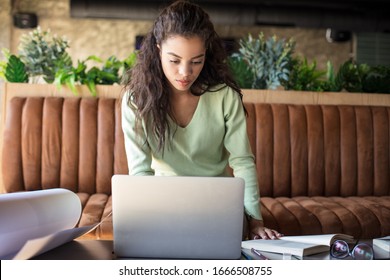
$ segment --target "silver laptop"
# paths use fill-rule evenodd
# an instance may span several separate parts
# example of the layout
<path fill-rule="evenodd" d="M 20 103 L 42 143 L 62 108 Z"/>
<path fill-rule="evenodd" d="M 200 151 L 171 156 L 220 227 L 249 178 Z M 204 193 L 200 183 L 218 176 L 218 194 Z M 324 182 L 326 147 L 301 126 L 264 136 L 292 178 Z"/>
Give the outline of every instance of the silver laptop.
<path fill-rule="evenodd" d="M 157 258 L 180 259 L 239 259 L 241 255 L 241 248 L 244 208 L 244 180 L 240 178 L 224 177 L 139 176 L 121 175 L 113 175 L 112 180 L 113 235 L 114 253 L 118 258 Z"/>

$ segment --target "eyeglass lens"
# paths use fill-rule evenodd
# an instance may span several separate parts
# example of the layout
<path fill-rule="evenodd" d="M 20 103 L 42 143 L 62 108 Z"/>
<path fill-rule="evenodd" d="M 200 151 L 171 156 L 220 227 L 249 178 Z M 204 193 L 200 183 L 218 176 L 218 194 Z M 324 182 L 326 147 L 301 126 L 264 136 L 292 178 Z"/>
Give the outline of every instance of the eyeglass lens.
<path fill-rule="evenodd" d="M 349 249 L 348 245 L 345 241 L 339 240 L 338 240 L 334 242 L 331 248 L 331 255 L 336 258 L 344 258 L 348 256 L 349 254 Z"/>
<path fill-rule="evenodd" d="M 352 252 L 352 257 L 358 260 L 369 260 L 373 259 L 373 252 L 372 248 L 368 245 L 363 243 L 359 244 L 357 244 L 354 248 Z"/>
<path fill-rule="evenodd" d="M 333 244 L 331 248 L 331 256 L 335 257 L 336 258 L 345 258 L 351 255 L 354 259 L 359 260 L 369 260 L 373 259 L 373 252 L 372 247 L 364 243 L 360 243 L 355 246 L 350 252 L 349 248 L 348 243 L 342 240 L 338 240 L 333 243 Z"/>

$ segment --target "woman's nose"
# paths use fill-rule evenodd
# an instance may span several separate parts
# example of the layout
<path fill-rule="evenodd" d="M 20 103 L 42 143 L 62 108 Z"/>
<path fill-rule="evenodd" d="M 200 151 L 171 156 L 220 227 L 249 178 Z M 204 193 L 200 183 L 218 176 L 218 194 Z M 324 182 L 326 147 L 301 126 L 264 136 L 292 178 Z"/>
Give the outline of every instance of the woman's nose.
<path fill-rule="evenodd" d="M 179 69 L 179 74 L 185 76 L 187 76 L 191 74 L 192 73 L 192 69 L 190 65 L 186 64 L 182 64 Z"/>

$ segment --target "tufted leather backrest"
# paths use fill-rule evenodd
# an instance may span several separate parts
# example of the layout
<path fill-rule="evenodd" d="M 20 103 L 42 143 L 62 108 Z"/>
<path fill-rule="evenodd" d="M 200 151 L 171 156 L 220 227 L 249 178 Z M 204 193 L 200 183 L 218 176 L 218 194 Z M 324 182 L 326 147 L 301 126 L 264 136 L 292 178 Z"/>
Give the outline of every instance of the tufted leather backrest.
<path fill-rule="evenodd" d="M 331 105 L 299 105 L 252 103 L 246 103 L 248 114 L 248 134 L 256 160 L 261 197 L 300 196 L 349 196 L 390 195 L 390 107 Z M 4 186 L 7 192 L 42 189 L 57 187 L 65 188 L 78 192 L 111 194 L 111 175 L 128 173 L 118 99 L 108 98 L 18 97 L 14 97 L 8 105 L 3 144 L 3 174 Z"/>
<path fill-rule="evenodd" d="M 124 174 L 128 173 L 121 122 L 118 99 L 102 98 L 22 97 L 15 97 L 9 103 L 4 131 L 3 150 L 3 174 L 4 186 L 7 192 L 43 189 L 57 187 L 66 188 L 76 192 L 84 192 L 89 194 L 98 193 L 111 194 L 111 176 L 116 173 Z"/>
<path fill-rule="evenodd" d="M 248 126 L 248 133 L 256 160 L 261 196 L 279 197 L 306 196 L 378 196 L 390 194 L 390 108 L 377 106 L 317 105 L 294 105 L 255 103 L 257 104 L 245 104 L 249 113 Z"/>

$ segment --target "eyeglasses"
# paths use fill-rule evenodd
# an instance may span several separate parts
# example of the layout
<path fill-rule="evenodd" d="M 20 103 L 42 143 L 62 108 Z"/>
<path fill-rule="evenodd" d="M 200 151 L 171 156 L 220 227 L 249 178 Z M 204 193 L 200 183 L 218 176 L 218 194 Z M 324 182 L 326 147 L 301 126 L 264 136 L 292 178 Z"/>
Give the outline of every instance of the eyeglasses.
<path fill-rule="evenodd" d="M 365 243 L 358 243 L 354 246 L 352 250 L 349 249 L 349 246 L 347 242 L 343 240 L 336 240 L 332 245 L 330 251 L 331 256 L 335 258 L 342 259 L 347 257 L 350 256 L 354 259 L 359 260 L 372 260 L 374 255 L 374 254 L 373 250 L 371 246 Z"/>

